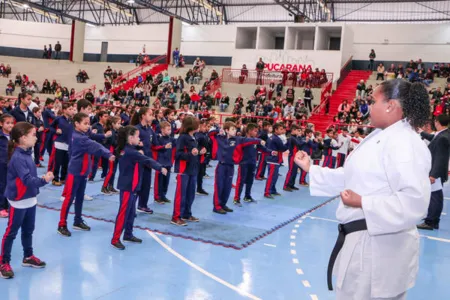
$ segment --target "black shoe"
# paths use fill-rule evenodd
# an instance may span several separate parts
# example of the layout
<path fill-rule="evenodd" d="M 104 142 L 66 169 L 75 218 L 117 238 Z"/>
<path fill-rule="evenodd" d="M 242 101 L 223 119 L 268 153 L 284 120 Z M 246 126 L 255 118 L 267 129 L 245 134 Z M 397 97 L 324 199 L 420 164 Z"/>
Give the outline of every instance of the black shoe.
<path fill-rule="evenodd" d="M 102 187 L 101 189 L 101 193 L 105 194 L 106 195 L 111 195 L 112 194 L 107 187 Z"/>
<path fill-rule="evenodd" d="M 107 188 L 109 191 L 110 192 L 113 194 L 119 194 L 120 192 L 118 190 L 114 189 L 115 188 L 111 185 L 110 184 Z"/>
<path fill-rule="evenodd" d="M 300 189 L 294 186 L 289 187 L 293 190 L 298 190 Z"/>
<path fill-rule="evenodd" d="M 227 214 L 227 212 L 223 209 L 218 210 L 214 209 L 213 212 L 220 214 Z"/>
<path fill-rule="evenodd" d="M 119 250 L 125 250 L 125 246 L 119 241 L 115 243 L 111 243 L 112 247 L 113 247 Z"/>
<path fill-rule="evenodd" d="M 142 243 L 142 239 L 140 239 L 134 236 L 127 238 L 123 238 L 124 243 L 125 242 L 136 243 Z"/>
<path fill-rule="evenodd" d="M 417 228 L 420 229 L 426 230 L 430 230 L 432 231 L 434 229 L 433 226 L 430 225 L 425 223 L 425 222 L 419 225 L 417 225 Z"/>
<path fill-rule="evenodd" d="M 166 198 L 165 198 L 162 200 L 166 203 L 171 203 L 172 201 Z"/>
<path fill-rule="evenodd" d="M 58 227 L 57 231 L 60 235 L 64 236 L 69 237 L 71 236 L 71 232 L 68 230 L 67 226 L 62 226 Z"/>
<path fill-rule="evenodd" d="M 238 200 L 234 200 L 233 203 L 233 204 L 237 206 L 242 207 L 242 205 L 239 199 Z"/>
<path fill-rule="evenodd" d="M 79 224 L 75 224 L 73 225 L 73 229 L 78 230 L 85 231 L 89 231 L 92 229 L 83 221 Z"/>
<path fill-rule="evenodd" d="M 229 212 L 233 212 L 233 210 L 226 206 L 224 206 L 223 209 L 225 211 L 228 213 Z"/>
<path fill-rule="evenodd" d="M 93 181 L 94 183 L 94 179 L 92 178 L 88 178 L 88 182 L 92 183 Z"/>
<path fill-rule="evenodd" d="M 273 196 L 281 196 L 281 194 L 277 192 L 276 192 L 271 195 Z"/>
<path fill-rule="evenodd" d="M 208 196 L 209 195 L 206 191 L 202 190 L 198 191 L 195 193 L 198 195 Z"/>
<path fill-rule="evenodd" d="M 439 228 L 439 224 L 435 224 L 434 223 L 433 228 L 438 230 Z"/>
<path fill-rule="evenodd" d="M 161 199 L 155 199 L 154 202 L 159 204 L 163 204 L 161 205 L 165 204 L 165 201 Z"/>
<path fill-rule="evenodd" d="M 274 196 L 269 194 L 270 195 L 264 195 L 264 197 L 270 199 L 274 199 Z"/>
<path fill-rule="evenodd" d="M 253 199 L 254 198 L 249 197 L 244 197 L 243 201 L 247 203 L 257 202 Z"/>
<path fill-rule="evenodd" d="M 292 192 L 294 191 L 289 187 L 287 187 L 282 189 L 285 191 Z"/>

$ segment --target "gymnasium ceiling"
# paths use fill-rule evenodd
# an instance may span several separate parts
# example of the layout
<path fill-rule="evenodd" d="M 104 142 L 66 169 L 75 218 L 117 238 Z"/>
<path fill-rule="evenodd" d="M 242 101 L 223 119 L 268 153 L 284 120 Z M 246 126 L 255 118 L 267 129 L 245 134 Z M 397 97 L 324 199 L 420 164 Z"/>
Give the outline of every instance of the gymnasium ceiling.
<path fill-rule="evenodd" d="M 213 24 L 294 22 L 295 15 L 303 22 L 413 22 L 450 22 L 450 1 L 435 0 L 427 1 L 398 0 L 394 1 L 379 0 L 375 1 L 361 0 L 214 0 L 55 0 L 0 0 L 0 18 L 40 22 L 69 24 L 74 20 L 79 20 L 95 26 L 108 25 L 128 25 L 168 23 L 171 16 L 175 17 L 189 24 Z"/>

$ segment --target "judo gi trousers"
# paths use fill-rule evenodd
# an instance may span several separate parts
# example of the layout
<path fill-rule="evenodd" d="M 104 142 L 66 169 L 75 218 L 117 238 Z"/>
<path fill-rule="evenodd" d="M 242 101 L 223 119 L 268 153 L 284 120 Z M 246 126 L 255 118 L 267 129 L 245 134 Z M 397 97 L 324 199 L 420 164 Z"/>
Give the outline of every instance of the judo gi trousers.
<path fill-rule="evenodd" d="M 81 214 L 82 214 L 82 209 L 84 198 L 85 191 L 86 187 L 87 177 L 85 176 L 76 176 L 69 173 L 65 185 L 65 191 L 64 199 L 61 210 L 60 215 L 59 227 L 67 226 L 67 219 L 72 203 L 75 202 L 75 212 L 74 225 L 78 225 L 83 222 Z"/>
<path fill-rule="evenodd" d="M 113 237 L 110 243 L 114 244 L 118 242 L 125 227 L 124 238 L 131 238 L 133 235 L 133 228 L 134 222 L 136 215 L 136 206 L 137 194 L 128 191 L 120 190 L 120 204 L 118 213 L 116 219 Z"/>
<path fill-rule="evenodd" d="M 267 196 L 277 193 L 276 187 L 277 179 L 278 181 L 279 171 L 280 166 L 281 165 L 268 163 L 269 173 L 266 183 L 264 195 Z"/>
<path fill-rule="evenodd" d="M 33 255 L 32 240 L 32 235 L 34 231 L 35 225 L 36 205 L 32 206 L 32 207 L 23 209 L 15 208 L 11 206 L 9 212 L 9 218 L 7 227 L 4 235 L 2 241 L 1 247 L 1 251 L 2 263 L 9 263 L 11 258 L 11 251 L 14 239 L 15 239 L 19 229 L 21 229 L 21 238 L 23 249 L 24 255 L 24 259 Z"/>
<path fill-rule="evenodd" d="M 177 184 L 175 194 L 174 205 L 174 209 L 173 213 L 172 220 L 178 220 L 181 218 L 185 219 L 189 219 L 192 215 L 191 209 L 193 202 L 195 198 L 195 192 L 197 179 L 197 175 L 177 174 Z"/>
<path fill-rule="evenodd" d="M 298 171 L 299 167 L 295 164 L 294 159 L 294 155 L 293 155 L 289 157 L 289 169 L 285 179 L 284 186 L 282 187 L 287 188 L 294 187 L 295 183 L 295 181 Z"/>
<path fill-rule="evenodd" d="M 155 171 L 154 190 L 154 200 L 163 200 L 167 199 L 166 194 L 167 194 L 170 177 L 170 171 L 168 171 L 172 168 L 169 166 L 162 166 L 168 170 L 167 175 L 165 176 L 160 172 L 159 171 Z"/>
<path fill-rule="evenodd" d="M 232 185 L 232 181 L 234 174 L 234 165 L 230 164 L 224 164 L 220 162 L 217 165 L 215 173 L 214 184 L 213 206 L 213 210 L 217 211 L 226 207 L 227 202 L 231 192 Z"/>
<path fill-rule="evenodd" d="M 264 177 L 265 172 L 266 170 L 267 164 L 265 160 L 267 155 L 266 153 L 261 153 L 258 165 L 257 170 L 255 177 L 256 179 L 260 179 L 260 178 Z"/>
<path fill-rule="evenodd" d="M 243 187 L 245 183 L 246 188 L 245 189 L 245 198 L 251 198 L 251 190 L 254 180 L 256 165 L 257 164 L 241 164 L 238 168 L 238 175 L 236 185 L 234 200 L 238 201 L 239 200 L 242 193 Z"/>

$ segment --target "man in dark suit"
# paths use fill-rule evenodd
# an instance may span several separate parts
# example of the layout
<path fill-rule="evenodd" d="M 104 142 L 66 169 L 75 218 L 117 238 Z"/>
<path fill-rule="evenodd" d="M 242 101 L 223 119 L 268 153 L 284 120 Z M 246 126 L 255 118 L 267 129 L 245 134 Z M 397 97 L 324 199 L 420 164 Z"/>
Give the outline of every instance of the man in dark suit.
<path fill-rule="evenodd" d="M 436 128 L 435 134 L 430 134 L 423 132 L 421 134 L 422 138 L 430 141 L 429 148 L 432 158 L 432 165 L 429 177 L 432 185 L 432 192 L 427 216 L 422 224 L 416 226 L 420 229 L 430 230 L 439 229 L 439 222 L 443 207 L 443 193 L 442 186 L 448 179 L 448 171 L 450 151 L 450 139 L 448 126 L 450 119 L 450 117 L 446 115 L 439 115 L 435 120 L 434 124 Z"/>

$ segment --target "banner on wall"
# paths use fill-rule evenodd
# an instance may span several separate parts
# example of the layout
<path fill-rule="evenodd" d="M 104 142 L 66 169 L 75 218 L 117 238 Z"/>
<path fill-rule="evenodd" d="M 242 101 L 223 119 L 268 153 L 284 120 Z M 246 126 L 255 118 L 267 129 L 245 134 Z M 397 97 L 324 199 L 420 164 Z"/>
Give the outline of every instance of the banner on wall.
<path fill-rule="evenodd" d="M 279 72 L 284 70 L 285 69 L 290 72 L 312 71 L 312 67 L 311 65 L 293 64 L 270 63 L 266 63 L 265 66 L 265 70 L 270 71 L 275 71 Z"/>

